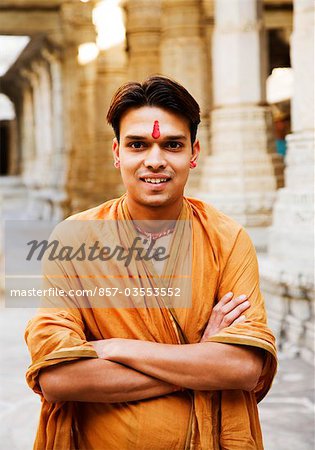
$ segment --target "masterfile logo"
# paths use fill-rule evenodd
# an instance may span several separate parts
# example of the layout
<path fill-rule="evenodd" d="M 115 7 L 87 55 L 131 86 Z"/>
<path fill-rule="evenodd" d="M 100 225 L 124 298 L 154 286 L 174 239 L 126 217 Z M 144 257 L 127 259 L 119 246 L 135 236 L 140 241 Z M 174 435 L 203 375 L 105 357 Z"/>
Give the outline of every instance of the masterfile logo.
<path fill-rule="evenodd" d="M 191 238 L 192 230 L 190 221 L 153 221 L 144 223 L 129 221 L 100 220 L 92 221 L 66 220 L 58 224 L 41 221 L 6 221 L 5 227 L 5 298 L 7 307 L 87 308 L 150 308 L 191 307 L 191 281 L 192 251 Z"/>

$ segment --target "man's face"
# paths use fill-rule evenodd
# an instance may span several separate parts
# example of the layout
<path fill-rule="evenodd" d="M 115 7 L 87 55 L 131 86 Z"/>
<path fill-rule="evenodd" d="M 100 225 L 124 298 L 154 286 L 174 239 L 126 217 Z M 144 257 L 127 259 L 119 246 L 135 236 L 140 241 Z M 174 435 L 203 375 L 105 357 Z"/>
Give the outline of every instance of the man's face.
<path fill-rule="evenodd" d="M 166 110 L 156 107 L 146 107 L 128 110 L 123 116 L 120 123 L 120 143 L 115 139 L 113 145 L 113 149 L 115 160 L 119 159 L 122 178 L 129 198 L 134 202 L 143 206 L 164 206 L 171 205 L 181 200 L 190 169 L 190 161 L 195 160 L 199 152 L 199 144 L 197 140 L 192 147 L 188 121 L 182 117 Z"/>

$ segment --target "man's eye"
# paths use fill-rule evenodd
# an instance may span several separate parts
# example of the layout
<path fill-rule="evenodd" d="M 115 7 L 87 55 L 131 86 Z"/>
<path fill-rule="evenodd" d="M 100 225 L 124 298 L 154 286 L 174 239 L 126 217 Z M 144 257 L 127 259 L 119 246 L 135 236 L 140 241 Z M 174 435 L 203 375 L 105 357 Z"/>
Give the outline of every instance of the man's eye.
<path fill-rule="evenodd" d="M 140 149 L 144 148 L 145 144 L 142 142 L 132 142 L 128 145 L 132 148 L 136 149 Z"/>
<path fill-rule="evenodd" d="M 182 147 L 182 143 L 174 141 L 169 141 L 171 142 L 167 142 L 166 145 L 167 148 L 174 150 L 178 149 Z"/>

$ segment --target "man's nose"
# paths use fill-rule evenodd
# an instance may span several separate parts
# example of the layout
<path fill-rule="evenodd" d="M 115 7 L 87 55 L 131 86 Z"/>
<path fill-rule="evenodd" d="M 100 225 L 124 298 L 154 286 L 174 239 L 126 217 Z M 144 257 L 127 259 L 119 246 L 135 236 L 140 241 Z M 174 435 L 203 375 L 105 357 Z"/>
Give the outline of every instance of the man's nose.
<path fill-rule="evenodd" d="M 148 168 L 156 170 L 162 168 L 166 167 L 166 163 L 167 164 L 165 160 L 163 151 L 161 149 L 158 144 L 154 144 L 146 155 L 144 163 L 144 165 Z"/>

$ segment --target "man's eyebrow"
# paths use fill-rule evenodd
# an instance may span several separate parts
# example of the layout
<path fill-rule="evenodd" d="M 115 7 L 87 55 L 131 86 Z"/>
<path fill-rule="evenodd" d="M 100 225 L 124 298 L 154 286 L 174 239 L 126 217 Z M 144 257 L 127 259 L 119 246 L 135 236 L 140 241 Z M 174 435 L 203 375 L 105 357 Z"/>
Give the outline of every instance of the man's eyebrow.
<path fill-rule="evenodd" d="M 163 137 L 163 140 L 187 140 L 187 137 L 185 135 L 181 135 L 182 134 L 178 135 L 170 135 Z"/>
<path fill-rule="evenodd" d="M 179 134 L 181 135 L 170 135 L 162 137 L 162 139 L 163 141 L 168 140 L 187 140 L 187 138 L 185 135 Z M 126 134 L 125 139 L 132 140 L 146 140 L 149 138 L 145 136 L 135 135 L 127 135 Z"/>
<path fill-rule="evenodd" d="M 126 134 L 125 139 L 134 140 L 146 140 L 147 138 L 146 136 L 134 135 L 127 135 Z"/>

